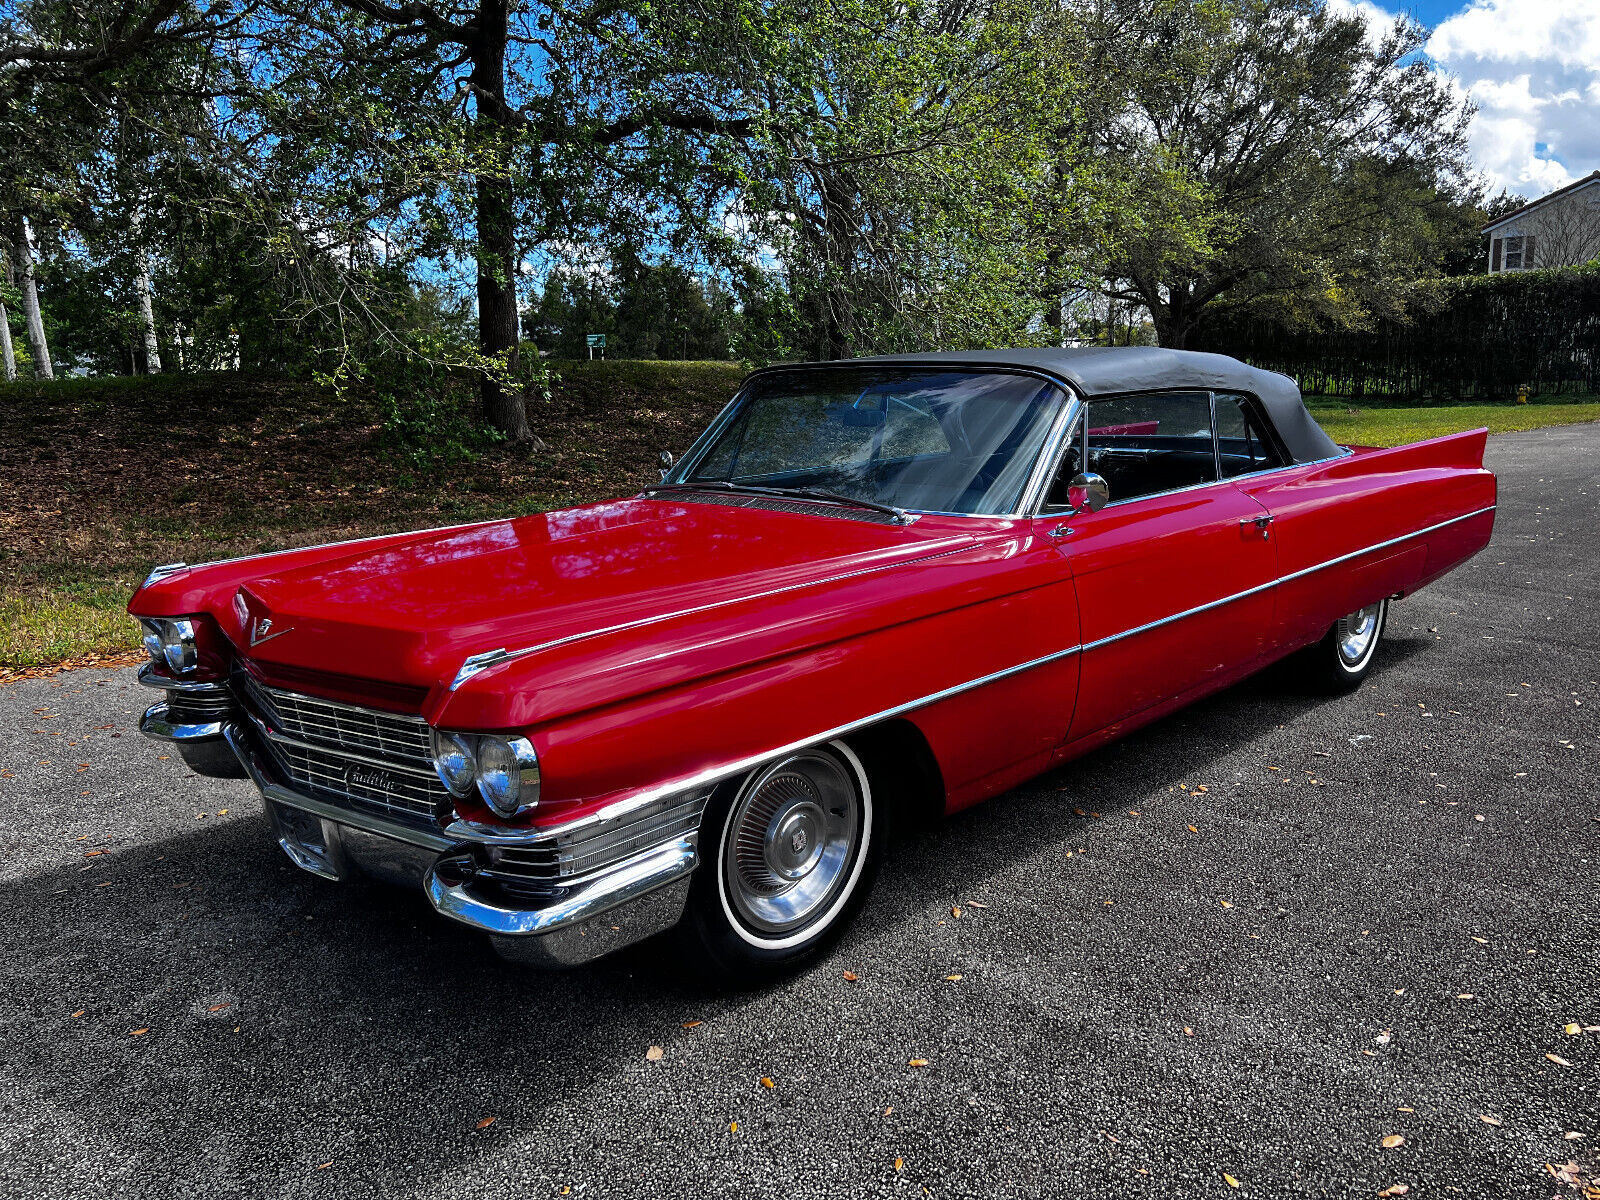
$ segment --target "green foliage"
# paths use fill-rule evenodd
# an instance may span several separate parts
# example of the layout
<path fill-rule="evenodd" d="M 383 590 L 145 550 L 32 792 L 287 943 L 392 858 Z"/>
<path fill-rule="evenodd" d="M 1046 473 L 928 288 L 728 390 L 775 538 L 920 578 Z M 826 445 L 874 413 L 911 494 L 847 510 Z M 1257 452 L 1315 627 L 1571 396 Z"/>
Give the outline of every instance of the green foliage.
<path fill-rule="evenodd" d="M 1457 400 L 1472 397 L 1503 401 L 1540 393 L 1600 392 L 1600 263 L 1585 267 L 1458 277 L 1413 285 L 1406 293 L 1399 315 L 1379 317 L 1365 329 L 1317 331 L 1241 314 L 1220 314 L 1203 325 L 1196 338 L 1198 347 L 1231 355 L 1296 378 L 1304 391 L 1380 400 Z"/>
<path fill-rule="evenodd" d="M 385 361 L 369 373 L 368 384 L 383 426 L 380 444 L 386 454 L 420 475 L 432 474 L 451 466 L 476 459 L 483 451 L 503 441 L 505 435 L 485 424 L 471 408 L 472 396 L 470 383 L 420 358 Z"/>
<path fill-rule="evenodd" d="M 1103 152 L 1103 170 L 1085 181 L 1102 202 L 1063 224 L 1063 254 L 1088 253 L 1084 265 L 1099 271 L 1107 294 L 1148 307 L 1163 345 L 1183 346 L 1205 309 L 1221 302 L 1296 323 L 1352 327 L 1400 310 L 1406 281 L 1439 273 L 1451 235 L 1441 224 L 1473 196 L 1465 162 L 1465 109 L 1422 56 L 1426 30 L 1404 17 L 1376 42 L 1358 11 L 1300 0 L 1095 0 L 1086 37 L 1100 85 L 1086 98 L 1084 138 Z"/>
<path fill-rule="evenodd" d="M 714 277 L 697 278 L 677 263 L 645 264 L 625 256 L 614 273 L 603 276 L 557 271 L 549 277 L 523 317 L 526 335 L 543 353 L 566 359 L 587 358 L 586 334 L 602 333 L 607 336 L 604 358 L 704 360 L 728 358 L 731 326 L 735 319 L 733 294 Z"/>

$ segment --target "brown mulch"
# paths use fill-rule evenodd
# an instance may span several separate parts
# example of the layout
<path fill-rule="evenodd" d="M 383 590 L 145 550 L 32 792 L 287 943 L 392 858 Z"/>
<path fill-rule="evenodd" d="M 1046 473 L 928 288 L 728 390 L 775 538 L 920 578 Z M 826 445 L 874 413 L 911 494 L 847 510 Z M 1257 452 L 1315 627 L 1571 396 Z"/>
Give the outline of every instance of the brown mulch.
<path fill-rule="evenodd" d="M 385 446 L 381 427 L 360 399 L 333 397 L 306 384 L 223 375 L 77 382 L 0 390 L 0 589 L 115 573 L 122 577 L 175 557 L 193 561 L 266 548 L 527 511 L 624 494 L 653 479 L 659 450 L 683 451 L 731 393 L 740 373 L 734 364 L 612 364 L 569 364 L 552 400 L 535 402 L 529 416 L 547 449 L 495 445 L 473 460 L 425 473 Z"/>
<path fill-rule="evenodd" d="M 0 667 L 0 687 L 10 686 L 24 679 L 49 677 L 64 671 L 93 668 L 108 670 L 140 665 L 147 659 L 146 653 L 142 649 L 104 653 L 91 653 L 70 658 L 56 663 L 20 668 Z"/>

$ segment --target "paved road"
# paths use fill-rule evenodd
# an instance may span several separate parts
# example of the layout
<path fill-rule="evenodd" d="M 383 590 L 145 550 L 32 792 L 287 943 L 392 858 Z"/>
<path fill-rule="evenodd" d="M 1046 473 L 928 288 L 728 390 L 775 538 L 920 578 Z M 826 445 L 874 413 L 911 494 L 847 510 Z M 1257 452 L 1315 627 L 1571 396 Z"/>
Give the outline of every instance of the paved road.
<path fill-rule="evenodd" d="M 1378 675 L 1354 697 L 1311 699 L 1281 677 L 1258 679 L 915 839 L 889 864 L 861 924 L 826 964 L 765 994 L 714 999 L 673 973 L 653 946 L 566 976 L 519 973 L 407 892 L 326 884 L 292 869 L 268 840 L 260 805 L 247 785 L 199 780 L 131 731 L 144 698 L 128 670 L 25 682 L 0 693 L 0 1194 L 80 1196 L 636 1196 L 1228 1196 L 1325 1196 L 1371 1196 L 1399 1182 L 1415 1197 L 1573 1196 L 1544 1163 L 1600 1174 L 1600 1033 L 1564 1034 L 1566 1022 L 1600 1026 L 1600 652 L 1600 425 L 1505 436 L 1490 443 L 1503 500 L 1495 543 L 1471 565 L 1396 608 Z"/>

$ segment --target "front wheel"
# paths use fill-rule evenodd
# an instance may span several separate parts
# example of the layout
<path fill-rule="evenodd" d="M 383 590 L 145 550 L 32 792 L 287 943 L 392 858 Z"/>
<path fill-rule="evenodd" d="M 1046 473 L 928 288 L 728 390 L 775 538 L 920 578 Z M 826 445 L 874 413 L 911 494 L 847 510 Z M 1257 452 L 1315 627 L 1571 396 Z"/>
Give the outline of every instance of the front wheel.
<path fill-rule="evenodd" d="M 883 813 L 874 800 L 868 776 L 859 758 L 845 743 L 837 741 L 779 757 L 712 799 L 702 824 L 699 845 L 702 867 L 696 872 L 685 917 L 686 933 L 714 971 L 724 982 L 757 983 L 793 970 L 823 953 L 841 934 L 864 901 L 886 840 Z"/>
<path fill-rule="evenodd" d="M 1386 623 L 1389 601 L 1385 599 L 1359 609 L 1336 621 L 1325 637 L 1305 652 L 1312 675 L 1323 688 L 1334 692 L 1348 692 L 1359 686 L 1369 672 Z"/>

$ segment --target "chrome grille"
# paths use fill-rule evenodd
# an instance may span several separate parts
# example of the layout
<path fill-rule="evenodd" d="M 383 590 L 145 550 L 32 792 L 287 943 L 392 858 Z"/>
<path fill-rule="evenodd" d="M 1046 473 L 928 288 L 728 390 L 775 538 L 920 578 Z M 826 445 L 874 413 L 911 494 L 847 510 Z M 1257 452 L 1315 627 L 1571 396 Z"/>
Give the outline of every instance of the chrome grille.
<path fill-rule="evenodd" d="M 395 714 L 329 701 L 261 684 L 243 672 L 236 676 L 237 688 L 265 736 L 266 746 L 291 785 L 307 794 L 364 812 L 435 826 L 450 808 L 450 797 L 432 767 L 428 725 L 421 717 Z"/>
<path fill-rule="evenodd" d="M 390 713 L 338 703 L 266 686 L 245 675 L 245 689 L 278 729 L 298 739 L 432 770 L 429 726 L 421 717 Z"/>
<path fill-rule="evenodd" d="M 546 892 L 617 865 L 635 855 L 697 833 L 711 791 L 707 789 L 688 796 L 670 796 L 618 823 L 528 845 L 488 848 L 490 869 L 482 873 L 503 883 L 509 890 L 531 894 Z"/>
<path fill-rule="evenodd" d="M 382 815 L 436 822 L 449 796 L 435 774 L 414 773 L 399 766 L 373 767 L 330 751 L 270 739 L 270 749 L 296 787 L 311 794 Z"/>

